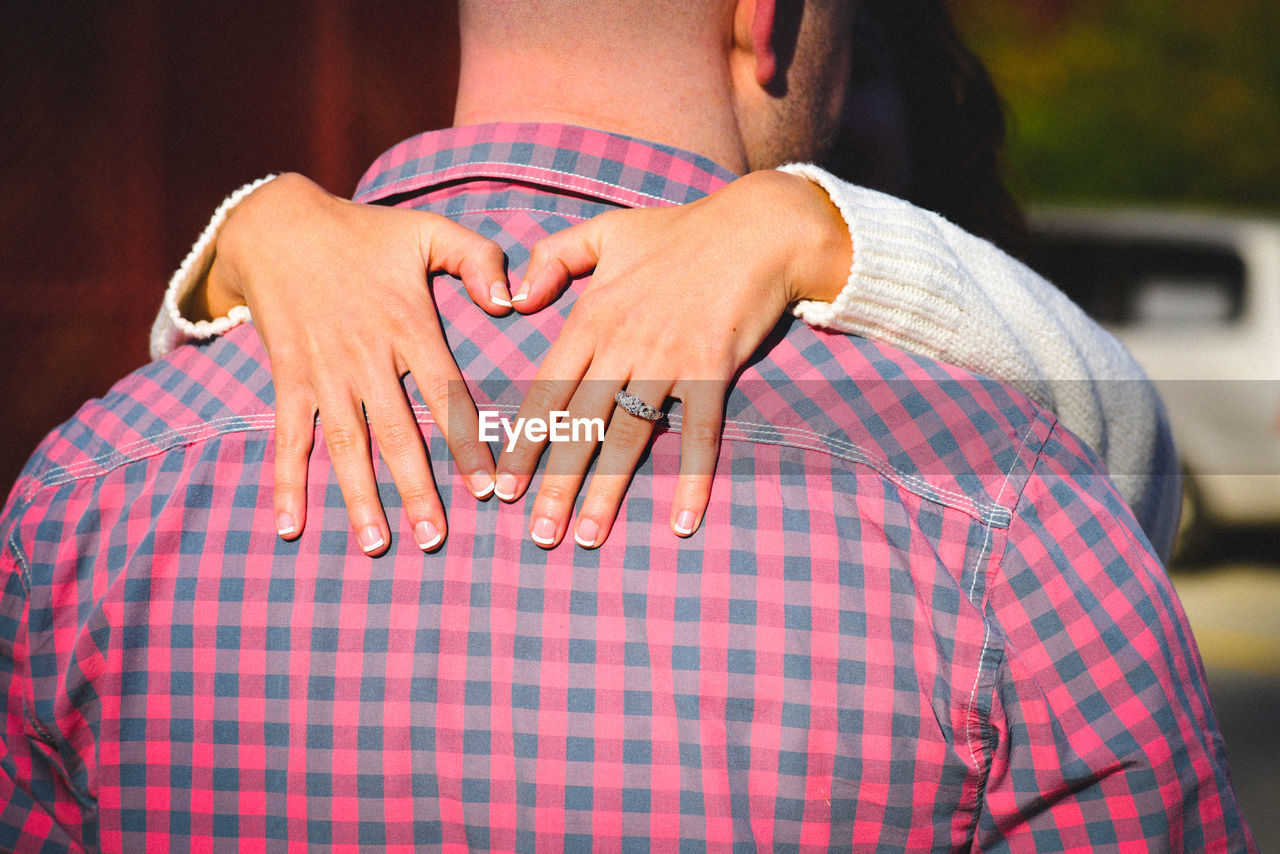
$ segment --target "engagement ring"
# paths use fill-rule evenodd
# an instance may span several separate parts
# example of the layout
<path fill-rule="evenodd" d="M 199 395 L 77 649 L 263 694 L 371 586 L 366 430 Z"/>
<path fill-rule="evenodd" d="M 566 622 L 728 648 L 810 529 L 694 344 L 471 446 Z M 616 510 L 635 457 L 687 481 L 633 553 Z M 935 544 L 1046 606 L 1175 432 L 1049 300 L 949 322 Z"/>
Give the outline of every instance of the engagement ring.
<path fill-rule="evenodd" d="M 655 422 L 663 418 L 664 413 L 660 410 L 649 405 L 640 398 L 621 389 L 615 393 L 615 402 L 628 413 L 637 417 L 651 422 Z"/>

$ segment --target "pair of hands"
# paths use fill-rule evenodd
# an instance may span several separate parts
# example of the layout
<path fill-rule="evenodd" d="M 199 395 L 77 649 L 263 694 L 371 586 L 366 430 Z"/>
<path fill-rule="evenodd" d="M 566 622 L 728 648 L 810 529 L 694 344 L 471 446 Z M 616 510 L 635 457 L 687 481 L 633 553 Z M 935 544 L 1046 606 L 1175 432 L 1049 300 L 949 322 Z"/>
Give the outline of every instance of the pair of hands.
<path fill-rule="evenodd" d="M 546 443 L 523 437 L 495 461 L 479 436 L 477 411 L 440 329 L 427 280 L 434 271 L 455 274 L 478 306 L 492 315 L 535 312 L 552 302 L 574 278 L 596 271 L 542 363 L 516 417 L 548 419 L 551 411 L 568 410 L 572 418 L 601 418 L 609 427 L 573 533 L 580 546 L 593 547 L 605 542 L 633 471 L 650 439 L 653 425 L 617 408 L 612 395 L 620 386 L 657 408 L 670 396 L 683 401 L 682 464 L 668 523 L 678 536 L 695 532 L 708 503 L 722 426 L 724 397 L 733 376 L 796 298 L 833 299 L 848 276 L 850 250 L 847 229 L 824 192 L 801 177 L 764 171 L 744 177 L 702 200 L 684 206 L 611 212 L 550 236 L 535 244 L 523 278 L 508 280 L 500 246 L 443 217 L 422 211 L 362 205 L 332 196 L 300 175 L 283 175 L 253 193 L 233 211 L 220 235 L 206 284 L 190 311 L 218 316 L 235 304 L 248 303 L 271 360 L 277 398 L 275 505 L 278 533 L 289 540 L 301 535 L 306 522 L 306 480 L 317 411 L 353 529 L 364 552 L 379 555 L 391 541 L 371 462 L 370 432 L 395 481 L 416 542 L 424 551 L 440 547 L 447 533 L 446 520 L 418 428 L 399 378 L 411 372 L 462 476 L 476 499 L 519 500 L 528 489 Z M 575 501 L 597 442 L 555 442 L 530 513 L 530 538 L 545 548 L 555 547 L 567 534 Z"/>

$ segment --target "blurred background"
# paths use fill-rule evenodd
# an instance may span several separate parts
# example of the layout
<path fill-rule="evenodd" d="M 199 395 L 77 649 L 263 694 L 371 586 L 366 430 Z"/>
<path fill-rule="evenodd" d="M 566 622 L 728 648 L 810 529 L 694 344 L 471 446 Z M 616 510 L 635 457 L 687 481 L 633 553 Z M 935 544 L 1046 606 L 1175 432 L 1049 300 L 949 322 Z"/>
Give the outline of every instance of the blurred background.
<path fill-rule="evenodd" d="M 1171 568 L 1204 658 L 1239 796 L 1262 851 L 1280 851 L 1280 599 L 1280 16 L 1275 0 L 1022 0 L 962 0 L 953 5 L 958 23 L 987 65 L 1012 114 L 1009 154 L 1013 187 L 1032 211 L 1037 237 L 1028 260 L 1122 337 L 1161 388 L 1188 472 L 1183 548 Z"/>
<path fill-rule="evenodd" d="M 1172 570 L 1203 651 L 1239 794 L 1263 850 L 1280 850 L 1280 592 L 1280 97 L 1280 20 L 1274 0 L 951 0 L 955 18 L 989 68 L 1011 111 L 1010 175 L 1016 196 L 1032 210 L 1038 236 L 1027 258 L 1118 332 L 1161 385 L 1191 474 L 1186 513 L 1195 523 Z M 272 171 L 301 170 L 336 193 L 349 194 L 365 165 L 400 138 L 449 123 L 456 81 L 456 21 L 450 0 L 281 0 L 268 4 L 235 0 L 183 5 L 152 0 L 8 0 L 0 6 L 0 189 L 0 485 L 7 489 L 42 435 L 147 358 L 147 334 L 166 282 L 220 200 L 239 185 Z"/>

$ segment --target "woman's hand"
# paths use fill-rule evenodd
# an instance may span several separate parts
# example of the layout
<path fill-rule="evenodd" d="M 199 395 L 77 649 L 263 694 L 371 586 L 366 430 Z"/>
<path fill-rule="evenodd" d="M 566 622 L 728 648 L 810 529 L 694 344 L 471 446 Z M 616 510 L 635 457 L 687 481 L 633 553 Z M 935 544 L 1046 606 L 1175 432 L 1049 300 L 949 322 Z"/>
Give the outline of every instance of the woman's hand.
<path fill-rule="evenodd" d="M 632 474 L 650 438 L 652 423 L 618 408 L 613 397 L 620 388 L 659 409 L 669 396 L 683 401 L 681 468 L 668 524 L 677 535 L 688 536 L 699 527 L 708 502 L 723 423 L 724 397 L 733 377 L 797 298 L 833 300 L 847 281 L 852 261 L 848 229 L 824 191 L 800 177 L 778 172 L 758 172 L 738 180 L 702 200 L 678 207 L 629 210 L 606 214 L 544 239 L 534 247 L 516 303 L 524 311 L 545 305 L 576 276 L 596 271 L 541 365 L 517 417 L 550 419 L 550 412 L 568 410 L 570 418 L 602 418 L 609 426 L 573 535 L 580 546 L 596 547 L 606 539 Z M 583 441 L 554 444 L 531 513 L 531 536 L 540 546 L 553 547 L 564 538 L 579 488 L 597 442 Z M 522 439 L 498 461 L 497 495 L 513 502 L 527 490 L 545 443 Z"/>
<path fill-rule="evenodd" d="M 498 245 L 441 216 L 423 212 L 357 204 L 335 197 L 301 175 L 283 175 L 252 193 L 231 214 L 219 236 L 207 283 L 207 306 L 189 306 L 188 317 L 206 307 L 210 316 L 223 315 L 230 306 L 247 302 L 269 353 L 276 393 L 275 507 L 279 534 L 289 540 L 300 535 L 306 520 L 306 480 L 317 409 L 351 523 L 362 549 L 373 556 L 384 551 L 391 538 L 371 466 L 370 430 L 393 476 L 417 544 L 426 551 L 440 546 L 446 533 L 445 518 L 417 424 L 398 378 L 411 371 L 467 485 L 477 498 L 486 498 L 493 490 L 493 460 L 487 446 L 478 440 L 476 409 L 440 329 L 426 276 L 437 270 L 457 275 L 478 305 L 496 316 L 510 310 L 504 254 Z"/>

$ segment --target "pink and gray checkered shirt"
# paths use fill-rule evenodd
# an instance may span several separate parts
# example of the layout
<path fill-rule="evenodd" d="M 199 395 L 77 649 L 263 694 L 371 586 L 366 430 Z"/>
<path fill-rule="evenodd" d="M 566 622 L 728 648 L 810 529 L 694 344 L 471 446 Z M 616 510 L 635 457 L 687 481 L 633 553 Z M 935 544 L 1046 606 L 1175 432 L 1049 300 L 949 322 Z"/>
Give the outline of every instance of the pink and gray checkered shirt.
<path fill-rule="evenodd" d="M 309 527 L 293 544 L 273 533 L 273 394 L 266 356 L 249 326 L 140 369 L 47 438 L 19 478 L 0 522 L 0 680 L 6 703 L 0 755 L 0 848 L 23 851 L 316 850 L 1054 850 L 1248 850 L 1253 846 L 1231 787 L 1199 657 L 1174 589 L 1094 456 L 1045 412 L 1003 385 L 887 347 L 790 323 L 733 388 L 713 498 L 700 531 L 681 541 L 665 525 L 678 467 L 678 417 L 654 438 L 609 539 L 599 550 L 537 548 L 526 535 L 528 503 L 476 502 L 460 484 L 426 408 L 416 407 L 449 513 L 450 539 L 439 554 L 422 554 L 402 529 L 387 556 L 369 560 L 355 544 L 322 441 L 312 459 Z M 733 177 L 704 158 L 662 146 L 574 126 L 497 124 L 428 133 L 396 146 L 368 171 L 358 199 L 435 210 L 500 241 L 518 271 L 539 236 L 619 206 L 674 204 L 698 198 Z M 450 278 L 434 285 L 448 339 L 480 405 L 512 405 L 574 302 L 572 293 L 541 314 L 490 319 Z M 380 470 L 390 520 L 403 519 L 388 472 Z"/>

